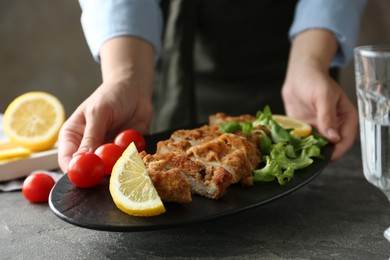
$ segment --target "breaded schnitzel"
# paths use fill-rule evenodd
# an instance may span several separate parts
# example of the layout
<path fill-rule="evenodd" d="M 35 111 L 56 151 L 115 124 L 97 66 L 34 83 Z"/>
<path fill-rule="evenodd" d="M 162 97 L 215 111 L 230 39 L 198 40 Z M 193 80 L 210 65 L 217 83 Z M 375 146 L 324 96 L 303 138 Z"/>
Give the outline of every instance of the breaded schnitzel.
<path fill-rule="evenodd" d="M 259 165 L 261 158 L 260 150 L 258 145 L 259 137 L 251 134 L 246 135 L 239 131 L 232 133 L 222 133 L 219 129 L 220 124 L 227 121 L 232 122 L 253 121 L 254 117 L 247 115 L 236 117 L 230 117 L 220 113 L 210 116 L 210 124 L 189 130 L 178 130 L 172 133 L 171 137 L 167 140 L 160 141 L 157 145 L 157 150 L 154 155 L 141 153 L 148 172 L 160 196 L 163 201 L 181 202 L 190 202 L 194 193 L 212 199 L 217 199 L 222 197 L 226 193 L 226 189 L 231 185 L 236 183 L 240 183 L 247 186 L 253 185 L 253 177 L 252 172 Z"/>

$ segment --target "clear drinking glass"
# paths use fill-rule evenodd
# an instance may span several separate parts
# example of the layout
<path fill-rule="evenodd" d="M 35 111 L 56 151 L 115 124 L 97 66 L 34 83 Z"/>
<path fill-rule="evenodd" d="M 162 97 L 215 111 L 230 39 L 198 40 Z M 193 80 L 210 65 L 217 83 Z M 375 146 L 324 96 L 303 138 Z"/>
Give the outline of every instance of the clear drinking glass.
<path fill-rule="evenodd" d="M 390 45 L 374 45 L 372 46 L 362 46 L 356 47 L 354 51 L 355 59 L 355 68 L 356 86 L 359 114 L 360 134 L 364 175 L 367 180 L 381 190 L 387 197 L 390 201 Z M 384 231 L 384 235 L 390 242 L 390 227 Z"/>

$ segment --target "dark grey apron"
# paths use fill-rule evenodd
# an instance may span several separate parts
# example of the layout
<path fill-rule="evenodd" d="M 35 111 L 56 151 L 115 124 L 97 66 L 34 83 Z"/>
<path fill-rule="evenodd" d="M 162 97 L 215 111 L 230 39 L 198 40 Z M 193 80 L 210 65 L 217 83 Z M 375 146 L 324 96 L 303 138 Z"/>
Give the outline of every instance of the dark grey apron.
<path fill-rule="evenodd" d="M 218 112 L 224 112 L 231 115 L 237 115 L 247 113 L 254 114 L 268 104 L 274 113 L 284 113 L 280 91 L 285 76 L 290 45 L 288 38 L 288 31 L 292 23 L 296 1 L 270 0 L 162 0 L 161 4 L 164 14 L 165 24 L 162 55 L 157 67 L 154 102 L 155 106 L 155 114 L 152 131 L 159 131 L 171 128 L 184 127 L 206 122 L 209 115 Z"/>

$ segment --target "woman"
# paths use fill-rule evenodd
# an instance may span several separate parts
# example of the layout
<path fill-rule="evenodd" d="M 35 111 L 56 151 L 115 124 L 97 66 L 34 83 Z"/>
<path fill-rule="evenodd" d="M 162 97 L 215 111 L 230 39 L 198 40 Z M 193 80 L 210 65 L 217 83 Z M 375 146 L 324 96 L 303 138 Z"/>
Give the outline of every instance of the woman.
<path fill-rule="evenodd" d="M 189 1 L 181 0 L 161 1 L 160 6 L 153 0 L 130 0 L 102 1 L 80 0 L 83 11 L 82 22 L 86 37 L 95 59 L 101 63 L 103 81 L 94 93 L 78 107 L 62 128 L 59 137 L 59 165 L 64 172 L 73 154 L 92 151 L 123 128 L 134 128 L 145 134 L 150 132 L 180 126 L 186 126 L 206 120 L 208 115 L 215 112 L 224 112 L 230 114 L 254 113 L 268 104 L 275 113 L 282 113 L 302 119 L 312 124 L 336 146 L 332 160 L 340 158 L 351 146 L 355 138 L 357 127 L 357 111 L 338 84 L 330 75 L 329 68 L 343 66 L 350 61 L 357 37 L 360 19 L 366 0 L 331 0 L 275 1 L 195 0 Z"/>

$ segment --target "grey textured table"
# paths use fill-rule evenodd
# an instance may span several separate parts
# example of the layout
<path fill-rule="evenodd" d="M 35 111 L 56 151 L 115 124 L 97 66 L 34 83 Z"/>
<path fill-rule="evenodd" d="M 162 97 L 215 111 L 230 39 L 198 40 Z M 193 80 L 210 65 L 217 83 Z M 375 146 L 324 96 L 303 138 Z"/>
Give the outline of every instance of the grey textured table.
<path fill-rule="evenodd" d="M 292 194 L 258 208 L 204 223 L 180 228 L 155 231 L 126 233 L 97 231 L 76 227 L 61 220 L 55 216 L 47 205 L 34 205 L 27 202 L 22 196 L 21 192 L 0 193 L 0 259 L 111 259 L 192 258 L 265 259 L 388 259 L 390 255 L 390 244 L 383 236 L 383 231 L 390 223 L 390 206 L 383 194 L 364 180 L 361 163 L 360 146 L 357 142 L 351 151 L 340 160 L 328 166 L 315 180 Z"/>

